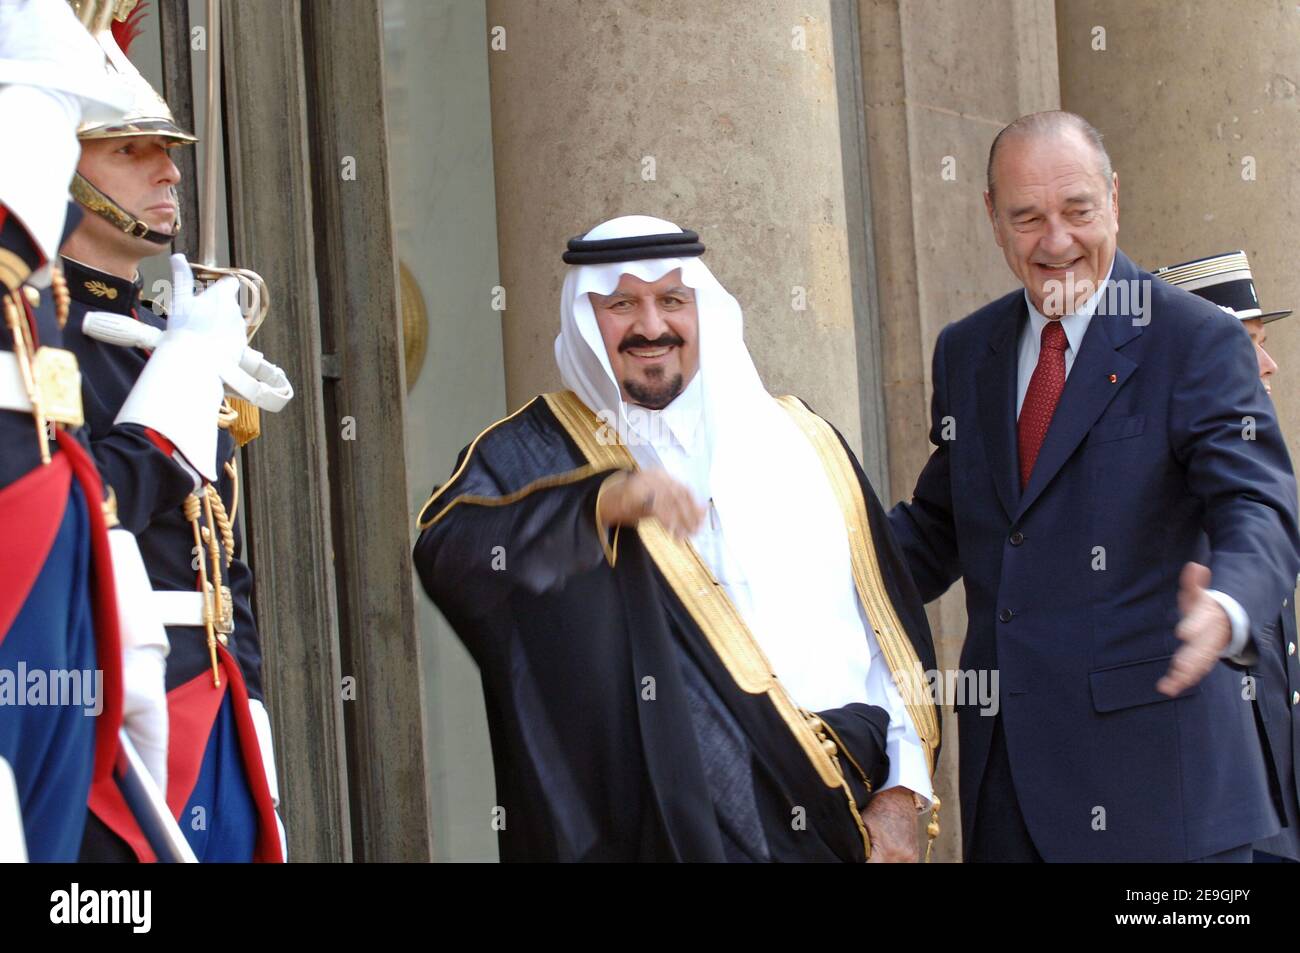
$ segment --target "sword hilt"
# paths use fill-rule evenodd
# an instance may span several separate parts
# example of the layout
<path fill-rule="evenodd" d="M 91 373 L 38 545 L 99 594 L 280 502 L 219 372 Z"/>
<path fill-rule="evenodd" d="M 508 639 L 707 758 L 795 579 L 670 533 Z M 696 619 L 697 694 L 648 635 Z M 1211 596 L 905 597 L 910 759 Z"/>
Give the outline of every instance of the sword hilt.
<path fill-rule="evenodd" d="M 235 277 L 239 283 L 242 290 L 248 295 L 250 303 L 245 315 L 247 326 L 247 339 L 251 340 L 264 321 L 269 311 L 270 301 L 269 289 L 265 281 L 261 276 L 249 269 L 190 263 L 196 279 L 205 283 L 213 282 L 225 277 Z"/>

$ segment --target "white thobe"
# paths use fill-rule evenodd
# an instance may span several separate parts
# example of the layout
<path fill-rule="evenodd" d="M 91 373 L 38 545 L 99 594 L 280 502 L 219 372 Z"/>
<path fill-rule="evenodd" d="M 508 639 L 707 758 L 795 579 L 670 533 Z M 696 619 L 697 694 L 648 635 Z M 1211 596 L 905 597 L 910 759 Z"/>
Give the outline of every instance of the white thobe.
<path fill-rule="evenodd" d="M 882 790 L 901 785 L 928 800 L 934 795 L 924 747 L 890 672 L 852 580 L 851 567 L 847 565 L 841 605 L 809 607 L 815 618 L 799 632 L 772 632 L 758 626 L 750 626 L 785 688 L 799 705 L 814 712 L 859 702 L 883 707 L 891 716 L 885 746 L 891 767 Z M 660 467 L 692 490 L 697 500 L 708 507 L 706 519 L 690 541 L 743 617 L 752 620 L 753 606 L 749 585 L 737 561 L 731 556 L 709 489 L 710 447 L 702 422 L 702 386 L 698 373 L 682 394 L 660 412 L 629 406 L 630 448 L 642 468 Z"/>

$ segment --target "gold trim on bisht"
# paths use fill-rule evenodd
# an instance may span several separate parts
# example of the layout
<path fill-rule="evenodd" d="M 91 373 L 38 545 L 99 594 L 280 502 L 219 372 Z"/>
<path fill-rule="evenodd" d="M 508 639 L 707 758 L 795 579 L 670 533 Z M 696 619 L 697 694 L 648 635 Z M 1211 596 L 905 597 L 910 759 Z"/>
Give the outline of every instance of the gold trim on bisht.
<path fill-rule="evenodd" d="M 435 519 L 425 520 L 424 515 L 431 505 L 442 497 L 446 490 L 454 484 L 469 463 L 478 444 L 485 436 L 497 427 L 507 422 L 525 411 L 540 398 L 535 398 L 516 411 L 487 427 L 474 438 L 465 454 L 464 458 L 448 480 L 434 491 L 417 513 L 417 529 L 422 531 L 433 525 L 446 509 L 445 507 Z"/>
<path fill-rule="evenodd" d="M 446 483 L 433 492 L 417 514 L 417 529 L 422 532 L 435 524 L 456 505 L 463 503 L 487 506 L 503 506 L 517 502 L 537 491 L 578 482 L 600 471 L 589 464 L 563 473 L 540 478 L 509 494 L 499 497 L 489 497 L 471 494 L 460 494 L 445 505 L 432 517 L 425 520 L 424 515 L 435 501 L 440 500 L 447 489 L 452 486 L 468 464 L 480 440 L 490 431 L 528 409 L 539 398 L 535 398 L 516 412 L 489 426 L 472 441 L 463 461 Z M 612 568 L 616 565 L 619 527 L 614 527 L 612 543 L 607 529 L 600 521 L 599 512 L 601 497 L 606 487 L 603 483 L 597 493 L 595 517 L 597 532 L 608 565 Z"/>
<path fill-rule="evenodd" d="M 865 856 L 871 856 L 870 839 L 838 758 L 838 747 L 825 734 L 823 723 L 815 714 L 799 707 L 786 691 L 746 623 L 689 540 L 674 538 L 656 518 L 643 518 L 637 525 L 638 536 L 660 571 L 737 684 L 746 693 L 767 695 L 825 785 L 843 790 L 863 841 Z M 551 410 L 594 468 L 639 469 L 626 445 L 609 442 L 608 429 L 572 390 L 543 395 Z"/>
<path fill-rule="evenodd" d="M 928 692 L 924 690 L 926 683 L 921 663 L 885 587 L 872 536 L 864 498 L 852 463 L 831 426 L 824 420 L 806 408 L 798 398 L 788 395 L 777 399 L 812 444 L 823 466 L 845 519 L 854 578 L 861 602 L 914 725 L 923 742 L 931 777 L 935 774 L 937 749 L 940 741 L 940 726 Z"/>
<path fill-rule="evenodd" d="M 421 530 L 437 524 L 452 508 L 462 503 L 493 507 L 506 506 L 519 501 L 540 490 L 576 483 L 599 472 L 599 468 L 589 465 L 584 466 L 562 473 L 538 479 L 511 493 L 497 497 L 492 497 L 470 494 L 462 494 L 452 499 L 434 516 L 420 525 Z"/>

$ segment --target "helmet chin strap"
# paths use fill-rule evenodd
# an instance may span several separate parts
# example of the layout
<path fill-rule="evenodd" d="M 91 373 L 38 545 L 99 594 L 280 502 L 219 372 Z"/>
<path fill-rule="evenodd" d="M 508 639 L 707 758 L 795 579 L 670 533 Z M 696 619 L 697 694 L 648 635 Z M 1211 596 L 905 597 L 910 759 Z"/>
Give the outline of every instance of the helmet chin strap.
<path fill-rule="evenodd" d="M 173 235 L 150 229 L 146 223 L 130 214 L 119 204 L 91 183 L 78 172 L 74 176 L 71 185 L 71 196 L 87 209 L 97 214 L 124 232 L 158 245 L 169 245 L 179 234 L 181 226 L 178 206 Z"/>

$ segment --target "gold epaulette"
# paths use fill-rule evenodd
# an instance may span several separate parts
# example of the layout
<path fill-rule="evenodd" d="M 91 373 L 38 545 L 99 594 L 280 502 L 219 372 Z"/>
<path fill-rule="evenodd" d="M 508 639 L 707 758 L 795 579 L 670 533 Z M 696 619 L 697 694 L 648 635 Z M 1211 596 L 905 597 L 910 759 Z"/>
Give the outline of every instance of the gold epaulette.
<path fill-rule="evenodd" d="M 0 284 L 7 295 L 21 287 L 31 274 L 31 269 L 23 258 L 15 252 L 7 248 L 0 248 Z"/>
<path fill-rule="evenodd" d="M 50 423 L 79 428 L 84 421 L 81 393 L 81 376 L 75 355 L 70 351 L 46 346 L 36 347 L 28 318 L 33 296 L 39 304 L 39 292 L 29 286 L 3 294 L 3 308 L 6 325 L 12 336 L 14 358 L 32 414 L 42 462 L 49 464 Z"/>

